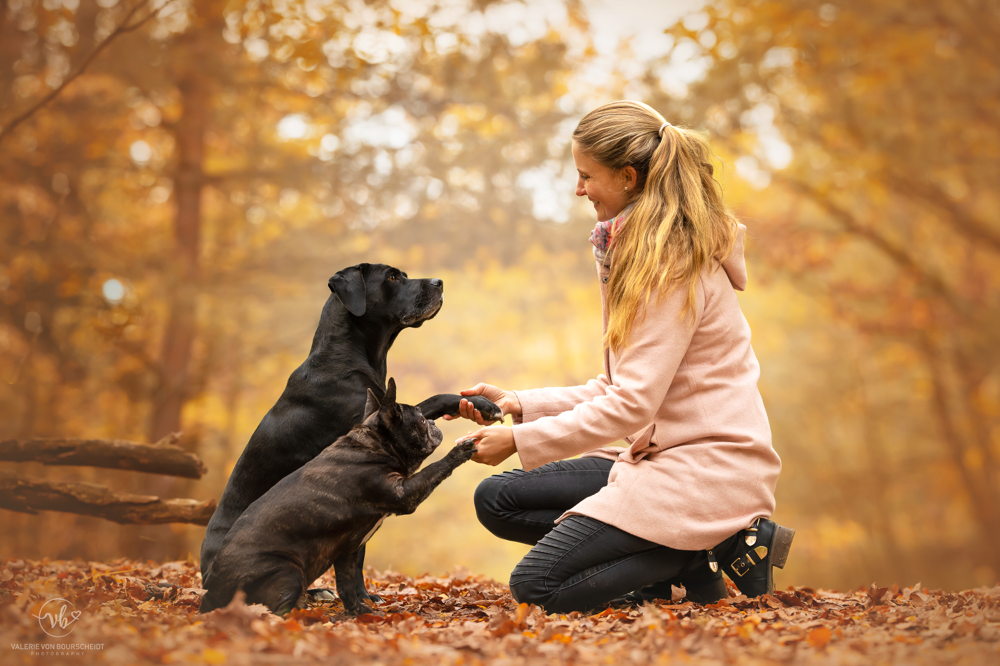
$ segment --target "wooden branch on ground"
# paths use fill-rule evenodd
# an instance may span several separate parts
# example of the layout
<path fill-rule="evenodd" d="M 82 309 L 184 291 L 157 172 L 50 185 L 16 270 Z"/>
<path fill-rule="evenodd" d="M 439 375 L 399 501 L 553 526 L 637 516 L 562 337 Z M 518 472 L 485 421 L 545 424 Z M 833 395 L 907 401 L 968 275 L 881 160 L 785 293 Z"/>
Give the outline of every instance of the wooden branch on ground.
<path fill-rule="evenodd" d="M 215 500 L 199 501 L 191 499 L 172 499 L 162 500 L 158 497 L 117 493 L 104 486 L 88 483 L 65 483 L 51 482 L 36 478 L 20 476 L 9 471 L 0 470 L 0 508 L 32 514 L 42 510 L 58 511 L 97 517 L 123 524 L 135 524 L 146 525 L 172 523 L 189 523 L 206 526 L 216 507 Z"/>
<path fill-rule="evenodd" d="M 73 439 L 51 438 L 0 441 L 0 461 L 19 462 L 40 462 L 47 465 L 72 465 L 127 470 L 197 479 L 206 473 L 205 465 L 197 455 L 173 445 L 179 438 L 181 433 L 174 433 L 153 444 L 143 444 L 124 440 L 108 439 Z"/>

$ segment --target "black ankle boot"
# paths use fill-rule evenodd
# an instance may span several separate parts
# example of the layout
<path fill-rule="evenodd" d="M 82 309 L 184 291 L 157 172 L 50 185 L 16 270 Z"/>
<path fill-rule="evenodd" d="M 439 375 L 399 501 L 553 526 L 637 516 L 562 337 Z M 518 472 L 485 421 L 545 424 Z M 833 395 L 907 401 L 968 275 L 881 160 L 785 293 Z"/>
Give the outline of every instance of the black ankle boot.
<path fill-rule="evenodd" d="M 772 567 L 784 568 L 795 532 L 794 530 L 778 525 L 769 519 L 757 519 L 752 526 L 727 539 L 714 548 L 707 551 L 710 567 L 714 562 L 717 569 L 720 563 L 721 567 L 741 592 L 748 597 L 756 597 L 766 593 L 773 593 L 774 587 L 772 573 Z"/>

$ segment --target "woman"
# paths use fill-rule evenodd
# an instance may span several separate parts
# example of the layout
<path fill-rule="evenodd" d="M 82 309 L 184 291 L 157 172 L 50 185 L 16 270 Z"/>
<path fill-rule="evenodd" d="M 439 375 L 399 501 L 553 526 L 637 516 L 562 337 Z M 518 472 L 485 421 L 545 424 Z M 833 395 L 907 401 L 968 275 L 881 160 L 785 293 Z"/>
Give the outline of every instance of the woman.
<path fill-rule="evenodd" d="M 619 101 L 600 107 L 583 118 L 573 133 L 573 155 L 579 175 L 576 194 L 592 200 L 599 222 L 592 236 L 601 286 L 604 321 L 604 374 L 582 386 L 509 391 L 481 383 L 463 395 L 484 395 L 514 417 L 514 427 L 488 426 L 470 435 L 478 440 L 476 461 L 495 466 L 517 452 L 524 469 L 487 478 L 476 491 L 475 504 L 481 522 L 499 537 L 535 545 L 512 572 L 510 584 L 515 600 L 539 604 L 551 613 L 595 609 L 630 591 L 642 590 L 631 598 L 670 597 L 670 583 L 685 583 L 689 597 L 708 603 L 726 595 L 722 568 L 748 597 L 772 591 L 771 566 L 783 566 L 794 532 L 770 522 L 780 461 L 772 447 L 768 420 L 757 387 L 759 367 L 750 344 L 750 331 L 734 293 L 747 283 L 742 251 L 744 230 L 724 206 L 706 141 L 697 133 L 670 125 L 654 110 L 641 102 Z M 463 400 L 461 415 L 486 424 L 470 404 Z M 628 449 L 596 448 L 622 438 Z"/>

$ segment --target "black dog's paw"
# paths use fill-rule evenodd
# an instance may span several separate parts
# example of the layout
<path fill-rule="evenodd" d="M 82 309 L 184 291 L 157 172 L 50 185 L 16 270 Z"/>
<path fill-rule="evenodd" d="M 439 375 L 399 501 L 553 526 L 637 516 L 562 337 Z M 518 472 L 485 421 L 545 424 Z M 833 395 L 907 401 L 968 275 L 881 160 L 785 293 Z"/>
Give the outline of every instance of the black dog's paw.
<path fill-rule="evenodd" d="M 368 600 L 375 604 L 382 604 L 384 601 L 379 595 L 369 592 L 365 594 Z M 364 601 L 364 599 L 361 600 Z"/>
<path fill-rule="evenodd" d="M 476 410 L 480 412 L 484 420 L 489 421 L 502 421 L 504 417 L 502 410 L 496 404 L 482 396 L 468 396 L 464 398 L 472 403 Z"/>
<path fill-rule="evenodd" d="M 350 602 L 346 600 L 343 600 L 345 613 L 349 616 L 354 617 L 364 614 L 371 613 L 373 609 L 364 603 L 358 602 Z"/>
<path fill-rule="evenodd" d="M 320 588 L 308 589 L 306 593 L 309 600 L 316 603 L 324 603 L 336 601 L 337 597 L 331 590 Z"/>
<path fill-rule="evenodd" d="M 477 448 L 476 447 L 477 440 L 471 438 L 462 441 L 455 445 L 453 451 L 457 457 L 459 457 L 464 461 L 470 460 L 476 452 Z"/>

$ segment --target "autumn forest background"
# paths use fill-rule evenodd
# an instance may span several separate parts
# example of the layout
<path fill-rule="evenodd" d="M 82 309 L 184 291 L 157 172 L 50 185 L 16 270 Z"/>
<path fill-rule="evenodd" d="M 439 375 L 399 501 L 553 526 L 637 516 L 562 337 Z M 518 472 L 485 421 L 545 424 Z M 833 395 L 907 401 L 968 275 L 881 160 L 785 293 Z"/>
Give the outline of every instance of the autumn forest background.
<path fill-rule="evenodd" d="M 998 582 L 1000 563 L 1000 6 L 989 0 L 732 0 L 618 3 L 618 13 L 636 15 L 655 38 L 640 38 L 599 2 L 493 2 L 489 0 L 0 0 L 0 440 L 58 436 L 118 438 L 149 442 L 183 429 L 182 446 L 201 455 L 210 472 L 198 481 L 94 469 L 3 463 L 3 468 L 56 480 L 83 480 L 165 497 L 217 498 L 249 436 L 307 352 L 332 273 L 363 260 L 393 264 L 413 276 L 444 279 L 445 307 L 432 322 L 401 334 L 388 359 L 404 402 L 486 381 L 508 388 L 580 384 L 601 372 L 599 295 L 588 240 L 592 208 L 574 197 L 570 133 L 585 111 L 614 98 L 642 99 L 676 124 L 705 130 L 716 149 L 727 200 L 748 227 L 749 288 L 740 297 L 763 371 L 760 386 L 783 465 L 775 520 L 799 530 L 790 560 L 776 583 L 847 588 L 874 581 L 961 589 Z M 472 489 L 494 469 L 468 463 L 412 515 L 390 519 L 369 545 L 368 564 L 413 574 L 462 566 L 503 580 L 526 549 L 494 539 L 474 519 Z M 0 510 L 0 557 L 196 559 L 203 527 L 133 527 L 61 513 L 30 515 Z M 462 421 L 442 425 L 448 442 L 470 428 Z"/>

